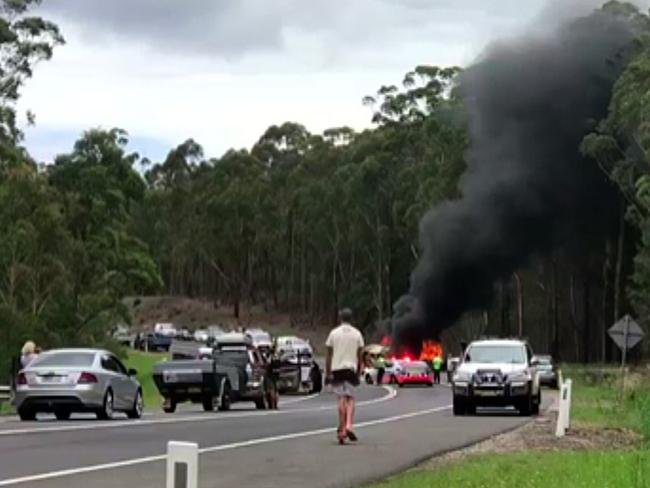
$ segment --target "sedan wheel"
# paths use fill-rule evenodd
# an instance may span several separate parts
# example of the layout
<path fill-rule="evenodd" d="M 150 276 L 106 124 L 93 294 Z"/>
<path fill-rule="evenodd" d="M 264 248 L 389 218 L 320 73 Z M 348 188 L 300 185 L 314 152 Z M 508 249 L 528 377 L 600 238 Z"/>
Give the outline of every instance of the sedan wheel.
<path fill-rule="evenodd" d="M 114 410 L 114 400 L 112 391 L 109 389 L 106 393 L 104 400 L 103 405 L 101 409 L 97 414 L 98 418 L 102 420 L 108 420 L 112 419 L 113 414 Z"/>

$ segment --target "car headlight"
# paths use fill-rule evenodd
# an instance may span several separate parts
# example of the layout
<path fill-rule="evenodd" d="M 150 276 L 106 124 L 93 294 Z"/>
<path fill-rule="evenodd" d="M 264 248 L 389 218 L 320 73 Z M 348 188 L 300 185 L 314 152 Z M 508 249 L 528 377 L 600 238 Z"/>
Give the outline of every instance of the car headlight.
<path fill-rule="evenodd" d="M 459 371 L 454 374 L 453 378 L 452 378 L 454 383 L 459 382 L 470 382 L 472 379 L 472 374 L 468 372 L 463 371 Z"/>

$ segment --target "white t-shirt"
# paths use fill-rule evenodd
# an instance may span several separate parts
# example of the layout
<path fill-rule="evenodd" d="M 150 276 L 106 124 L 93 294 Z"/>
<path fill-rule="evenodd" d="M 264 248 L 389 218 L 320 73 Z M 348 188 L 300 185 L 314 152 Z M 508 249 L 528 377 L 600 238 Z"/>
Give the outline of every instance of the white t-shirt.
<path fill-rule="evenodd" d="M 358 350 L 364 346 L 364 340 L 362 334 L 350 324 L 343 323 L 331 331 L 327 339 L 326 344 L 327 348 L 332 348 L 332 362 L 331 367 L 332 371 L 348 369 L 356 371 L 358 366 Z"/>

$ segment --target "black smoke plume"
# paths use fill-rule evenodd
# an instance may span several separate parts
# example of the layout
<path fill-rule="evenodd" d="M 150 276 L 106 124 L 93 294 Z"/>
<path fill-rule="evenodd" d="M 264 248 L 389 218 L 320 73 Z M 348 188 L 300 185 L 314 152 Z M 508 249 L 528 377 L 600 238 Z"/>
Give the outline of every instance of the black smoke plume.
<path fill-rule="evenodd" d="M 467 156 L 468 167 L 461 183 L 462 199 L 444 204 L 430 211 L 420 223 L 420 237 L 423 253 L 411 277 L 410 293 L 395 304 L 392 335 L 397 343 L 417 350 L 424 338 L 438 338 L 441 331 L 450 326 L 466 311 L 487 308 L 492 302 L 495 283 L 508 277 L 535 256 L 545 255 L 560 243 L 599 238 L 611 209 L 615 191 L 594 162 L 583 158 L 579 150 L 582 139 L 606 115 L 614 83 L 624 67 L 625 53 L 635 37 L 632 19 L 599 10 L 588 16 L 564 22 L 552 32 L 538 33 L 491 46 L 481 58 L 461 75 L 458 86 L 469 117 L 470 147 Z"/>

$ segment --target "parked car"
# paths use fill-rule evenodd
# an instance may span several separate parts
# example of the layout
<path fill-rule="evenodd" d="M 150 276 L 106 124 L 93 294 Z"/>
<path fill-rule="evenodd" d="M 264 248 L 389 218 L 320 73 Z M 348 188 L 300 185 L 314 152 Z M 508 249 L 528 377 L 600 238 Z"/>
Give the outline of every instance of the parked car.
<path fill-rule="evenodd" d="M 207 329 L 196 329 L 194 333 L 194 340 L 198 342 L 202 342 L 205 343 L 208 341 L 209 337 L 209 333 Z"/>
<path fill-rule="evenodd" d="M 548 386 L 552 388 L 558 388 L 558 377 L 557 370 L 550 355 L 536 355 L 534 359 L 537 361 L 537 370 L 539 374 L 540 384 Z"/>
<path fill-rule="evenodd" d="M 20 419 L 24 421 L 34 420 L 37 414 L 43 412 L 54 413 L 58 420 L 67 420 L 73 412 L 93 412 L 101 419 L 110 419 L 116 411 L 125 412 L 129 418 L 141 418 L 143 410 L 142 388 L 136 378 L 137 372 L 132 369 L 128 371 L 118 358 L 108 351 L 96 349 L 58 349 L 42 353 L 17 375 L 16 384 L 15 403 Z"/>
<path fill-rule="evenodd" d="M 248 329 L 245 333 L 250 339 L 254 347 L 255 347 L 263 353 L 266 354 L 270 353 L 273 345 L 271 335 L 267 332 L 261 329 Z"/>
<path fill-rule="evenodd" d="M 112 334 L 113 339 L 122 345 L 129 347 L 133 347 L 135 339 L 135 334 L 131 333 L 128 327 L 120 324 L 114 330 Z"/>
<path fill-rule="evenodd" d="M 155 351 L 162 352 L 168 352 L 170 348 L 173 338 L 172 336 L 164 335 L 158 333 L 154 333 L 150 332 L 145 335 L 141 342 L 140 346 L 141 350 Z"/>
<path fill-rule="evenodd" d="M 429 364 L 424 361 L 412 360 L 408 358 L 400 359 L 387 359 L 385 363 L 384 373 L 382 381 L 382 384 L 390 384 L 397 385 L 401 387 L 411 384 L 417 384 L 429 386 L 433 386 L 433 372 Z M 367 384 L 377 384 L 377 369 L 374 367 L 366 367 L 362 372 L 362 377 Z"/>
<path fill-rule="evenodd" d="M 275 352 L 276 357 L 279 361 L 280 367 L 277 385 L 280 392 L 309 393 L 317 393 L 321 391 L 323 382 L 322 371 L 313 356 L 313 350 L 308 341 L 295 336 L 281 336 L 276 339 Z"/>
<path fill-rule="evenodd" d="M 424 361 L 406 359 L 406 360 L 395 361 L 392 367 L 387 374 L 385 372 L 383 382 L 388 382 L 402 387 L 406 385 L 424 385 L 432 387 L 434 381 L 433 372 L 429 364 Z"/>
<path fill-rule="evenodd" d="M 497 407 L 514 406 L 523 415 L 538 415 L 541 402 L 541 393 L 539 377 L 536 367 L 537 363 L 529 346 L 525 341 L 512 339 L 513 340 L 483 340 L 472 342 L 465 351 L 462 361 L 453 377 L 453 411 L 455 415 L 475 414 L 477 406 L 490 406 Z"/>
<path fill-rule="evenodd" d="M 175 337 L 176 339 L 185 340 L 192 340 L 193 336 L 193 334 L 189 329 L 185 328 L 181 328 L 177 330 Z"/>
<path fill-rule="evenodd" d="M 261 355 L 244 334 L 233 333 L 221 335 L 216 343 L 210 360 L 197 359 L 165 361 L 154 365 L 154 380 L 159 391 L 164 399 L 163 410 L 168 413 L 174 412 L 178 403 L 189 401 L 193 403 L 201 403 L 205 411 L 211 411 L 216 407 L 222 410 L 229 410 L 232 402 L 245 401 L 253 401 L 258 409 L 264 409 L 266 405 L 266 393 L 264 378 L 266 365 Z"/>
<path fill-rule="evenodd" d="M 177 332 L 176 328 L 173 324 L 169 323 L 157 323 L 154 327 L 154 333 L 163 336 L 172 338 L 176 336 Z"/>

